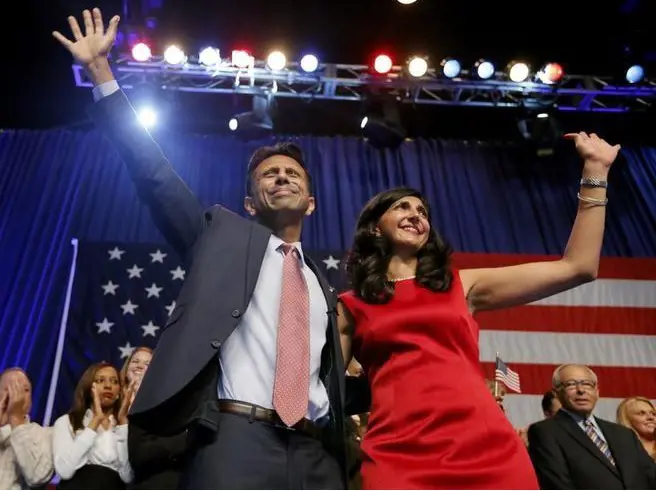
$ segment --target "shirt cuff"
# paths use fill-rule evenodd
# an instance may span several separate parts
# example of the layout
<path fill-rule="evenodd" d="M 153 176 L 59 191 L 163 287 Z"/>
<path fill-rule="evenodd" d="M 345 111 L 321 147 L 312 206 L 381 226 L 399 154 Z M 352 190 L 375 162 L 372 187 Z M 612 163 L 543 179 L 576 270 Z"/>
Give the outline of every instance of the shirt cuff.
<path fill-rule="evenodd" d="M 102 99 L 118 91 L 120 88 L 116 80 L 112 80 L 101 84 L 93 88 L 92 90 L 94 101 L 97 102 Z"/>

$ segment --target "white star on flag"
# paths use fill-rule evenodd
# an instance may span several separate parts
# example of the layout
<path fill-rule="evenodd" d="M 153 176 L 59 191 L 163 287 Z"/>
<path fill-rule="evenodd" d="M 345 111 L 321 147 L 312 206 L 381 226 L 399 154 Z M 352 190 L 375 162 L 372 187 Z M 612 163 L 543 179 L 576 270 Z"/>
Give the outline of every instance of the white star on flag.
<path fill-rule="evenodd" d="M 154 253 L 150 253 L 151 258 L 152 258 L 151 262 L 153 263 L 156 262 L 163 263 L 163 259 L 168 255 L 166 253 L 162 253 L 159 249 Z"/>
<path fill-rule="evenodd" d="M 326 266 L 326 269 L 334 269 L 338 270 L 339 268 L 340 260 L 335 258 L 331 255 L 328 258 L 323 260 Z"/>
<path fill-rule="evenodd" d="M 96 325 L 98 328 L 98 334 L 105 332 L 111 334 L 111 328 L 114 324 L 114 323 L 107 321 L 109 320 L 105 317 L 102 322 L 97 322 Z"/>
<path fill-rule="evenodd" d="M 167 315 L 170 317 L 174 309 L 175 309 L 176 303 L 175 301 L 172 301 L 170 305 L 168 305 L 165 307 L 167 311 Z"/>
<path fill-rule="evenodd" d="M 156 331 L 160 329 L 160 327 L 156 325 L 154 325 L 152 321 L 150 321 L 145 325 L 140 326 L 143 330 L 143 337 L 150 335 L 151 336 L 155 337 L 156 335 Z"/>
<path fill-rule="evenodd" d="M 131 346 L 129 342 L 127 342 L 125 346 L 119 346 L 118 349 L 119 349 L 121 354 L 120 355 L 121 359 L 126 358 L 127 358 L 131 355 L 135 348 L 135 347 Z"/>
<path fill-rule="evenodd" d="M 172 280 L 181 279 L 179 280 L 184 280 L 185 274 L 185 270 L 184 270 L 179 266 L 175 269 L 170 271 L 170 272 L 172 276 Z"/>
<path fill-rule="evenodd" d="M 158 298 L 160 297 L 160 293 L 163 289 L 162 287 L 158 287 L 154 282 L 150 287 L 144 288 L 147 293 L 147 298 L 155 297 Z"/>
<path fill-rule="evenodd" d="M 118 284 L 114 284 L 111 280 L 106 284 L 101 286 L 103 290 L 103 295 L 107 295 L 111 294 L 112 295 L 116 295 L 116 290 L 119 286 Z"/>
<path fill-rule="evenodd" d="M 133 304 L 129 298 L 128 301 L 124 304 L 120 305 L 120 306 L 123 311 L 123 315 L 127 315 L 128 313 L 134 315 L 135 311 L 138 306 L 137 304 Z"/>
<path fill-rule="evenodd" d="M 141 278 L 141 273 L 145 269 L 137 267 L 136 263 L 133 267 L 126 270 L 129 274 L 129 278 L 133 278 L 136 277 Z"/>
<path fill-rule="evenodd" d="M 109 260 L 121 260 L 121 256 L 126 252 L 124 250 L 120 250 L 118 247 L 114 247 L 114 248 L 108 251 L 109 256 Z"/>

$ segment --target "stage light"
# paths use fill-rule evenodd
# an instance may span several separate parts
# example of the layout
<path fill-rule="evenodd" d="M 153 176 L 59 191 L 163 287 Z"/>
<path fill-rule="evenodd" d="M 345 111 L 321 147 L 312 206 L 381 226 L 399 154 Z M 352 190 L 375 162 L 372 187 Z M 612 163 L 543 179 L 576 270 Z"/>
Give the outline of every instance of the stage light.
<path fill-rule="evenodd" d="M 369 118 L 366 116 L 364 116 L 361 121 L 360 127 L 362 128 L 360 129 L 364 129 L 367 125 L 369 121 Z"/>
<path fill-rule="evenodd" d="M 398 2 L 399 3 L 403 5 L 409 5 L 414 3 L 418 0 L 397 0 Z"/>
<path fill-rule="evenodd" d="M 640 65 L 633 65 L 627 69 L 625 77 L 628 83 L 633 84 L 640 83 L 644 79 L 645 73 L 644 68 Z"/>
<path fill-rule="evenodd" d="M 426 59 L 421 57 L 413 57 L 408 64 L 408 72 L 414 77 L 423 77 L 427 73 L 428 69 L 428 63 Z"/>
<path fill-rule="evenodd" d="M 150 47 L 146 44 L 141 41 L 133 46 L 132 51 L 131 49 L 132 56 L 135 61 L 142 62 L 146 62 L 150 59 L 152 55 Z"/>
<path fill-rule="evenodd" d="M 393 63 L 391 57 L 385 54 L 381 54 L 375 57 L 374 64 L 374 69 L 377 73 L 382 74 L 386 74 L 392 69 Z"/>
<path fill-rule="evenodd" d="M 251 66 L 253 60 L 251 56 L 247 51 L 243 50 L 232 50 L 232 65 L 233 65 L 239 68 L 246 68 Z"/>
<path fill-rule="evenodd" d="M 442 71 L 444 76 L 448 78 L 454 78 L 460 75 L 461 71 L 461 67 L 460 63 L 456 59 L 450 58 L 445 58 L 441 63 Z"/>
<path fill-rule="evenodd" d="M 482 59 L 477 61 L 474 67 L 474 71 L 480 79 L 488 79 L 495 75 L 495 69 L 494 64 L 486 60 Z"/>
<path fill-rule="evenodd" d="M 167 48 L 164 53 L 164 59 L 168 64 L 175 65 L 179 65 L 184 63 L 187 59 L 185 54 L 183 50 L 176 46 L 172 45 Z"/>
<path fill-rule="evenodd" d="M 306 54 L 308 55 L 303 56 L 301 60 L 300 65 L 302 70 L 309 73 L 317 70 L 319 65 L 319 61 L 317 57 L 311 54 Z"/>
<path fill-rule="evenodd" d="M 285 54 L 280 51 L 273 51 L 268 55 L 267 60 L 267 65 L 271 70 L 276 71 L 280 71 L 284 69 L 287 63 Z"/>
<path fill-rule="evenodd" d="M 555 84 L 562 80 L 564 74 L 564 70 L 560 64 L 551 62 L 546 64 L 536 75 L 537 79 L 541 82 L 545 84 Z"/>
<path fill-rule="evenodd" d="M 144 107 L 137 110 L 138 118 L 139 122 L 147 129 L 152 128 L 157 122 L 157 114 L 152 108 L 148 107 Z"/>
<path fill-rule="evenodd" d="M 199 61 L 201 64 L 209 67 L 218 65 L 221 61 L 220 52 L 217 48 L 207 47 L 200 51 L 199 56 Z"/>
<path fill-rule="evenodd" d="M 229 128 L 231 131 L 235 131 L 237 130 L 239 126 L 239 122 L 238 118 L 234 117 L 230 119 L 228 124 Z"/>
<path fill-rule="evenodd" d="M 524 81 L 528 78 L 530 71 L 528 65 L 522 62 L 512 62 L 509 66 L 508 74 L 511 81 L 519 83 Z"/>

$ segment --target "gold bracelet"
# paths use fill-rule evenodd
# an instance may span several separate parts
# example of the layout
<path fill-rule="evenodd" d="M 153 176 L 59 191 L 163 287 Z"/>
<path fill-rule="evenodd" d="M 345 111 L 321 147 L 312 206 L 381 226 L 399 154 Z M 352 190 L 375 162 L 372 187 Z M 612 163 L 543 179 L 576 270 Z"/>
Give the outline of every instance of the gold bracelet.
<path fill-rule="evenodd" d="M 597 199 L 584 196 L 577 192 L 577 196 L 578 200 L 591 204 L 595 206 L 606 206 L 608 202 L 608 198 L 603 199 Z"/>

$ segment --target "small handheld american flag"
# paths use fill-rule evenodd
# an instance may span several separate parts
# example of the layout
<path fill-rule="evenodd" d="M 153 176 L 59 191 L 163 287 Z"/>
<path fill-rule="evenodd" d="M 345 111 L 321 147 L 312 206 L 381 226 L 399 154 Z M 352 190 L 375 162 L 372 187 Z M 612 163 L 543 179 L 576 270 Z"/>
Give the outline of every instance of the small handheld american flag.
<path fill-rule="evenodd" d="M 513 371 L 503 362 L 499 356 L 497 356 L 496 359 L 495 376 L 495 380 L 502 383 L 509 389 L 517 393 L 521 393 L 520 380 L 519 375 Z"/>

